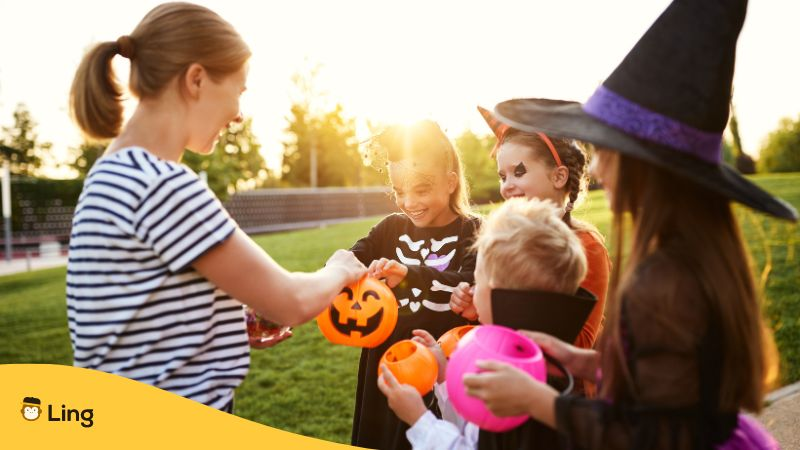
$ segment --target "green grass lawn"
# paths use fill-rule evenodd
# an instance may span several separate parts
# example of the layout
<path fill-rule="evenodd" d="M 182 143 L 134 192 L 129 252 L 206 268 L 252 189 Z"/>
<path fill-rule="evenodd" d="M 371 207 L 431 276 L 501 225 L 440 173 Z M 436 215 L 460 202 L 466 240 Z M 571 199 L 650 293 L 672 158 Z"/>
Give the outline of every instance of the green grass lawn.
<path fill-rule="evenodd" d="M 251 371 L 236 396 L 236 415 L 293 432 L 339 442 L 349 441 L 359 349 L 328 344 L 313 322 L 296 329 L 294 338 L 272 349 L 253 352 Z M 71 351 L 66 323 L 64 292 L 65 268 L 0 277 L 0 363 L 44 363 L 71 364 Z M 800 267 L 797 254 L 800 235 L 796 225 L 770 219 L 739 207 L 737 212 L 753 258 L 753 270 L 766 293 L 765 315 L 774 332 L 781 356 L 781 379 L 783 383 L 800 380 Z M 370 219 L 325 228 L 261 236 L 255 240 L 279 262 L 290 270 L 313 270 L 321 266 L 334 249 L 348 247 L 357 239 L 366 234 L 377 219 Z M 796 206 L 800 206 L 800 174 L 755 176 L 757 183 Z M 595 223 L 603 233 L 608 233 L 610 218 L 602 192 L 593 192 L 575 216 Z"/>

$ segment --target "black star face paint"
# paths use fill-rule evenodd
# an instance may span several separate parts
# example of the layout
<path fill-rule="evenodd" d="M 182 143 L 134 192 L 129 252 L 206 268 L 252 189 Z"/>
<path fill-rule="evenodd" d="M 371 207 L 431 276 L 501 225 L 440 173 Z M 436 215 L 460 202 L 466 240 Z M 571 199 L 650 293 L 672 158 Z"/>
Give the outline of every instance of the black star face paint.
<path fill-rule="evenodd" d="M 518 178 L 523 176 L 527 173 L 527 169 L 523 162 L 520 162 L 515 166 L 514 171 L 514 176 Z"/>
<path fill-rule="evenodd" d="M 527 169 L 523 162 L 520 162 L 514 167 L 513 174 L 515 178 L 519 178 L 523 176 L 527 173 Z M 506 181 L 506 175 L 504 171 L 498 171 L 498 175 L 502 183 Z"/>

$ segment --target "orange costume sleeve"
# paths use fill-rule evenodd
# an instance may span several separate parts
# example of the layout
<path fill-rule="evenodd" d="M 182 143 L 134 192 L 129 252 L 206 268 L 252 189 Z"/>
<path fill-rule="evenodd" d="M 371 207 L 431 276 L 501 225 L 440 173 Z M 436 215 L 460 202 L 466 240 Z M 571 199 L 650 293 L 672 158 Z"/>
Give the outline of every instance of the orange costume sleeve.
<path fill-rule="evenodd" d="M 586 230 L 577 230 L 576 234 L 580 239 L 584 248 L 587 260 L 587 274 L 580 286 L 596 296 L 597 302 L 594 307 L 576 340 L 574 345 L 581 348 L 591 349 L 600 333 L 603 325 L 605 304 L 608 286 L 611 263 L 606 249 L 600 237 L 594 232 Z"/>

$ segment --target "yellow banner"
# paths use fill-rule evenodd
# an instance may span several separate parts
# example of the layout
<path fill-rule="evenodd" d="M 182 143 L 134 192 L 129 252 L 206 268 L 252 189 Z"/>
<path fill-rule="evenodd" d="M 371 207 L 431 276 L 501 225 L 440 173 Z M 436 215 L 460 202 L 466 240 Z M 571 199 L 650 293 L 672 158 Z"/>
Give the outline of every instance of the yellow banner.
<path fill-rule="evenodd" d="M 135 448 L 139 449 L 162 448 L 186 449 L 197 448 L 209 448 L 249 450 L 256 449 L 353 449 L 353 447 L 298 435 L 246 420 L 214 409 L 157 388 L 122 377 L 97 371 L 58 365 L 11 364 L 0 366 L 0 448 L 62 448 L 103 449 Z"/>

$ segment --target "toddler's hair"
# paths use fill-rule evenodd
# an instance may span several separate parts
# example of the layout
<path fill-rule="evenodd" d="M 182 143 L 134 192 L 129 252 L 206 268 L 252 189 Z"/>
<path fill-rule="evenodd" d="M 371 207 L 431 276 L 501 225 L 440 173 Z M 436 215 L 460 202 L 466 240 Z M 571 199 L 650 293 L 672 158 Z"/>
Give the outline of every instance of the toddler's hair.
<path fill-rule="evenodd" d="M 587 263 L 581 241 L 561 218 L 561 210 L 550 201 L 528 200 L 521 198 L 511 198 L 488 216 L 484 222 L 474 245 L 482 261 L 483 272 L 494 288 L 525 290 L 538 290 L 570 294 L 574 294 L 585 277 L 587 270 Z"/>

